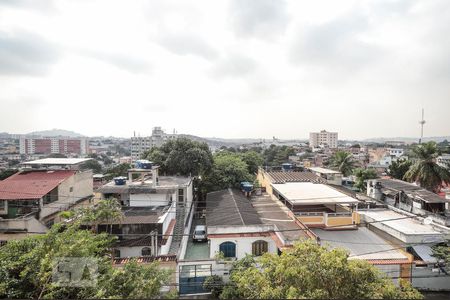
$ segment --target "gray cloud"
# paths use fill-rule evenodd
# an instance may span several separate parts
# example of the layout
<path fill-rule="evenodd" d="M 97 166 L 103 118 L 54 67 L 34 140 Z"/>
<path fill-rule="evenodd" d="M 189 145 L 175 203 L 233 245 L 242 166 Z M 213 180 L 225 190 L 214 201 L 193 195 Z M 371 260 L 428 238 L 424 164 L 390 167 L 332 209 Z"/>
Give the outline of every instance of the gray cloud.
<path fill-rule="evenodd" d="M 86 56 L 99 60 L 112 65 L 120 69 L 133 73 L 145 73 L 151 71 L 152 67 L 150 63 L 145 59 L 139 57 L 135 57 L 128 55 L 121 54 L 115 53 L 109 53 L 97 51 L 85 50 L 80 50 L 79 53 Z"/>
<path fill-rule="evenodd" d="M 20 9 L 33 10 L 41 12 L 52 12 L 56 11 L 54 0 L 1 0 L 0 3 L 0 7 L 8 7 Z"/>
<path fill-rule="evenodd" d="M 311 65 L 318 67 L 324 67 L 334 69 L 340 71 L 354 71 L 359 69 L 365 65 L 374 61 L 380 57 L 382 51 L 377 46 L 367 43 L 361 38 L 369 27 L 367 18 L 360 16 L 345 16 L 327 23 L 315 26 L 306 27 L 299 31 L 290 50 L 289 57 L 291 63 Z"/>
<path fill-rule="evenodd" d="M 60 58 L 60 50 L 53 44 L 42 37 L 37 35 L 25 32 L 21 32 L 9 34 L 0 31 L 0 75 L 27 75 L 36 76 L 45 74 L 51 65 L 55 63 Z"/>
<path fill-rule="evenodd" d="M 255 60 L 249 57 L 239 54 L 232 54 L 221 60 L 214 66 L 210 72 L 213 77 L 221 79 L 222 78 L 230 78 L 242 77 L 254 72 L 257 68 L 257 64 Z"/>
<path fill-rule="evenodd" d="M 230 22 L 235 33 L 239 36 L 247 37 L 251 36 L 268 37 L 272 37 L 276 35 L 284 33 L 285 29 L 289 22 L 289 17 L 287 13 L 287 5 L 285 1 L 279 0 L 232 0 L 230 8 Z"/>
<path fill-rule="evenodd" d="M 216 49 L 210 46 L 206 41 L 199 37 L 191 34 L 166 34 L 158 39 L 158 43 L 166 49 L 171 52 L 178 55 L 193 55 L 201 57 L 208 60 L 212 60 L 216 59 L 219 55 Z"/>

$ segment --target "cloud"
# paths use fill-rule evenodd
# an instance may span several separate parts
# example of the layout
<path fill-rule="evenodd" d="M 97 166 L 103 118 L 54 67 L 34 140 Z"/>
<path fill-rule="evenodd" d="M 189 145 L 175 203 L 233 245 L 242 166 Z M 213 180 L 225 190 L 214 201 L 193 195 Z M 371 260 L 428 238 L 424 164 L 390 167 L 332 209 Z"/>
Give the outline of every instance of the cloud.
<path fill-rule="evenodd" d="M 183 56 L 187 55 L 191 55 L 198 56 L 205 59 L 210 60 L 214 60 L 219 56 L 218 51 L 209 45 L 207 41 L 197 36 L 190 34 L 166 34 L 158 39 L 158 43 L 162 46 L 167 50 L 175 54 Z"/>
<path fill-rule="evenodd" d="M 59 58 L 61 54 L 60 50 L 52 43 L 38 35 L 26 32 L 17 32 L 13 34 L 9 34 L 4 32 L 0 32 L 0 75 L 24 75 L 37 76 L 46 74 L 52 64 L 54 64 Z"/>
<path fill-rule="evenodd" d="M 364 36 L 369 27 L 368 21 L 366 17 L 353 15 L 351 16 L 344 16 L 323 24 L 307 26 L 299 30 L 289 51 L 289 59 L 292 63 L 332 69 L 343 71 L 355 71 L 372 62 L 378 59 L 382 53 L 381 49 L 375 45 L 365 41 Z"/>
<path fill-rule="evenodd" d="M 112 65 L 120 69 L 133 73 L 146 73 L 152 70 L 152 64 L 145 59 L 138 57 L 116 53 L 110 53 L 98 51 L 88 50 L 80 50 L 79 53 L 83 55 L 99 60 Z"/>
<path fill-rule="evenodd" d="M 249 57 L 239 54 L 232 54 L 221 60 L 214 66 L 210 72 L 213 77 L 218 78 L 236 78 L 245 76 L 254 72 L 257 68 L 257 64 L 255 60 Z"/>
<path fill-rule="evenodd" d="M 0 7 L 8 7 L 21 9 L 32 10 L 43 12 L 54 12 L 56 9 L 55 5 L 54 0 L 1 0 L 0 5 Z"/>
<path fill-rule="evenodd" d="M 230 21 L 233 29 L 236 35 L 244 37 L 258 36 L 259 37 L 272 37 L 284 33 L 290 19 L 287 13 L 287 6 L 286 1 L 278 0 L 232 0 L 230 8 Z"/>

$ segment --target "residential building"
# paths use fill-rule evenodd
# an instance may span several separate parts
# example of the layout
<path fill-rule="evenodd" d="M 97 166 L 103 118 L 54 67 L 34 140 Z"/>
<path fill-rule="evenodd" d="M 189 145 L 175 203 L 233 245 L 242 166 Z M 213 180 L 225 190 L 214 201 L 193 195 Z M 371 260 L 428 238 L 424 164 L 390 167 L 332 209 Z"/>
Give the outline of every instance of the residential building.
<path fill-rule="evenodd" d="M 310 145 L 311 148 L 324 147 L 333 148 L 337 148 L 338 138 L 338 133 L 336 132 L 328 132 L 325 130 L 323 130 L 319 132 L 311 132 L 309 141 Z"/>
<path fill-rule="evenodd" d="M 159 176 L 158 167 L 147 161 L 142 165 L 140 160 L 136 167 L 143 167 L 128 170 L 128 177 L 118 177 L 96 190 L 96 199 L 116 198 L 122 206 L 123 220 L 118 220 L 111 224 L 104 224 L 98 228 L 104 232 L 112 228 L 113 233 L 117 234 L 119 239 L 116 245 L 116 257 L 127 257 L 171 255 L 179 255 L 181 241 L 187 222 L 191 216 L 194 209 L 193 204 L 193 181 L 191 177 Z"/>
<path fill-rule="evenodd" d="M 78 170 L 73 166 L 72 159 L 66 159 L 68 164 L 67 168 L 72 167 L 72 169 L 53 169 L 35 163 L 39 161 L 29 162 L 25 164 L 35 165 L 36 169 L 25 169 L 15 174 L 0 182 L 0 240 L 4 239 L 7 240 L 21 238 L 29 233 L 32 234 L 46 231 L 48 227 L 60 221 L 59 212 L 75 207 L 85 205 L 91 205 L 93 193 L 92 170 L 82 171 Z M 58 164 L 62 164 L 62 159 L 58 159 Z M 51 160 L 46 160 L 48 164 Z M 81 161 L 89 160 L 85 159 Z"/>
<path fill-rule="evenodd" d="M 450 209 L 449 207 L 450 199 L 446 199 L 437 195 L 414 184 L 395 179 L 374 179 L 367 182 L 367 196 L 383 202 L 389 205 L 420 216 L 429 216 L 444 225 L 450 225 Z"/>
<path fill-rule="evenodd" d="M 305 168 L 310 171 L 316 175 L 324 179 L 325 179 L 327 184 L 338 185 L 342 185 L 342 180 L 343 176 L 341 172 L 329 169 L 318 167 L 308 167 L 310 168 Z"/>
<path fill-rule="evenodd" d="M 141 158 L 144 153 L 154 147 L 159 147 L 167 141 L 175 139 L 179 136 L 176 133 L 170 134 L 165 133 L 160 127 L 154 127 L 152 131 L 152 135 L 144 137 L 136 136 L 131 137 L 131 156 L 133 160 L 137 160 Z"/>
<path fill-rule="evenodd" d="M 400 148 L 390 148 L 386 149 L 388 150 L 390 156 L 393 157 L 398 158 L 404 155 L 404 149 Z"/>
<path fill-rule="evenodd" d="M 437 158 L 437 164 L 442 167 L 445 168 L 449 168 L 450 170 L 450 154 L 444 154 L 438 157 Z"/>
<path fill-rule="evenodd" d="M 88 145 L 87 138 L 53 137 L 21 137 L 19 149 L 20 149 L 20 154 L 42 154 L 46 155 L 53 154 L 62 154 L 69 155 L 73 154 L 78 155 L 83 155 L 87 154 L 87 147 Z"/>

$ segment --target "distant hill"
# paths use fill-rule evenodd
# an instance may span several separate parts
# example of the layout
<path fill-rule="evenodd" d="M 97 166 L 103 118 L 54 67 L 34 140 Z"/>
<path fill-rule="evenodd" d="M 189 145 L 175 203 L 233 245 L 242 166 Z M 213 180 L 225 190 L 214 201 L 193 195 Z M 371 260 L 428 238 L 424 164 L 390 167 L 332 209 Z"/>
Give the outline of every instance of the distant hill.
<path fill-rule="evenodd" d="M 384 143 L 388 141 L 398 141 L 407 143 L 411 143 L 418 142 L 418 138 L 402 137 L 396 137 L 388 138 L 380 137 L 378 138 L 372 138 L 363 140 L 363 142 L 367 142 Z M 423 138 L 423 142 L 427 142 L 432 141 L 438 142 L 438 143 L 443 141 L 446 140 L 450 141 L 450 136 L 441 136 L 437 137 L 425 137 Z"/>
<path fill-rule="evenodd" d="M 60 129 L 53 129 L 51 130 L 37 131 L 26 134 L 28 136 L 43 136 L 54 137 L 58 136 L 71 137 L 83 137 L 85 136 L 78 133 L 72 131 Z"/>

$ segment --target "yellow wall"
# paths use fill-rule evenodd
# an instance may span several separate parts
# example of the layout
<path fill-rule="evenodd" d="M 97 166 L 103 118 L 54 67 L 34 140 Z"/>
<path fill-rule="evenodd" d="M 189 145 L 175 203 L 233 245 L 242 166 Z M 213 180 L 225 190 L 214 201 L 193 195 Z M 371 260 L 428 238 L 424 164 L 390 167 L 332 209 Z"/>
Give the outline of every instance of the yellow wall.
<path fill-rule="evenodd" d="M 298 216 L 297 219 L 299 219 L 302 223 L 307 224 L 324 224 L 324 217 L 320 216 Z"/>
<path fill-rule="evenodd" d="M 270 179 L 266 172 L 260 168 L 258 171 L 257 178 L 257 179 L 261 185 L 261 186 L 266 188 L 266 192 L 271 196 L 273 196 L 273 193 Z"/>
<path fill-rule="evenodd" d="M 337 226 L 352 225 L 353 223 L 353 218 L 351 217 L 328 217 L 327 220 L 327 226 Z"/>

